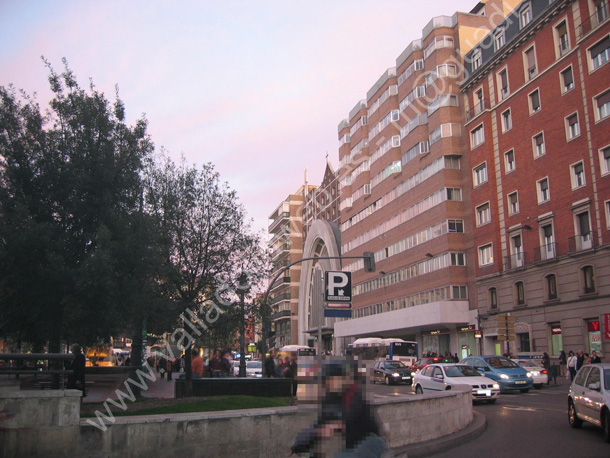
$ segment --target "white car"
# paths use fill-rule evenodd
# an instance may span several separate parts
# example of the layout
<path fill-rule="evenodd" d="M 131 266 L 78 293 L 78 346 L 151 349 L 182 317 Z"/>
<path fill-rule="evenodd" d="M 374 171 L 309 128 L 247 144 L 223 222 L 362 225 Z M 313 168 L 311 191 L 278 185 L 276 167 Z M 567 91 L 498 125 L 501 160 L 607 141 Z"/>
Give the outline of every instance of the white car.
<path fill-rule="evenodd" d="M 538 360 L 533 360 L 516 359 L 512 360 L 528 371 L 527 376 L 533 379 L 533 384 L 534 388 L 539 389 L 550 381 L 550 375 L 547 370 L 542 366 L 542 362 Z"/>
<path fill-rule="evenodd" d="M 610 442 L 610 363 L 602 363 L 585 365 L 579 370 L 570 387 L 568 395 L 568 416 L 570 425 L 574 428 L 580 428 L 585 420 L 602 428 L 606 442 Z"/>
<path fill-rule="evenodd" d="M 263 365 L 261 360 L 246 360 L 246 377 L 253 377 L 262 378 Z M 234 370 L 234 375 L 237 376 L 239 375 L 239 369 L 240 361 L 235 359 L 233 368 Z"/>
<path fill-rule="evenodd" d="M 476 370 L 468 365 L 460 364 L 431 364 L 422 369 L 414 375 L 413 385 L 416 393 L 421 394 L 428 391 L 446 391 L 457 385 L 467 385 L 471 387 L 473 401 L 480 401 L 484 400 L 490 403 L 495 403 L 500 393 L 500 387 L 497 382 L 489 378 L 483 376 Z"/>

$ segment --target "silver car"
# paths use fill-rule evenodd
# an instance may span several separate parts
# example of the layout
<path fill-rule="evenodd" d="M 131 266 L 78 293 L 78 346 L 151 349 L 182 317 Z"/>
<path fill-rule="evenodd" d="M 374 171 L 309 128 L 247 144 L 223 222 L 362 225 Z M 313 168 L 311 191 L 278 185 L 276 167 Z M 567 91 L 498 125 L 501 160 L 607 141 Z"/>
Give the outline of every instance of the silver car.
<path fill-rule="evenodd" d="M 586 421 L 596 425 L 603 429 L 605 440 L 610 443 L 610 363 L 597 364 L 585 365 L 579 370 L 570 387 L 568 395 L 568 416 L 570 425 L 574 428 L 580 428 L 585 420 Z"/>

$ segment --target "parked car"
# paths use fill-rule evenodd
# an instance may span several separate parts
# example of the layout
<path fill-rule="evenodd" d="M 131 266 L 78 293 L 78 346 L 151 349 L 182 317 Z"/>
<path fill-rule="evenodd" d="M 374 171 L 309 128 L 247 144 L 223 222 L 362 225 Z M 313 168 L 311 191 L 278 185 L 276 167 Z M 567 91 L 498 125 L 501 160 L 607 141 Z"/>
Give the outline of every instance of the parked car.
<path fill-rule="evenodd" d="M 263 365 L 261 360 L 246 360 L 246 377 L 254 377 L 261 378 L 262 376 Z M 240 362 L 239 360 L 235 360 L 233 365 L 234 375 L 237 376 L 239 375 L 239 368 Z"/>
<path fill-rule="evenodd" d="M 458 385 L 466 385 L 471 387 L 473 401 L 486 401 L 489 403 L 495 403 L 500 393 L 500 385 L 490 378 L 483 376 L 476 370 L 472 367 L 464 364 L 430 364 L 414 375 L 413 383 L 416 394 L 422 394 L 427 391 L 447 391 Z"/>
<path fill-rule="evenodd" d="M 547 370 L 542 366 L 542 362 L 539 360 L 529 360 L 516 359 L 512 360 L 528 371 L 528 376 L 532 378 L 534 388 L 539 389 L 550 381 L 550 375 Z"/>
<path fill-rule="evenodd" d="M 390 361 L 378 361 L 374 363 L 372 379 L 373 383 L 376 383 L 377 381 L 384 382 L 388 385 L 394 383 L 405 383 L 411 386 L 412 382 L 412 376 L 410 368 L 400 361 L 388 360 Z"/>
<path fill-rule="evenodd" d="M 610 442 L 610 363 L 603 363 L 583 366 L 578 372 L 571 385 L 568 394 L 568 417 L 570 425 L 574 428 L 580 428 L 585 420 L 586 421 L 602 428 L 606 442 Z"/>
<path fill-rule="evenodd" d="M 442 363 L 444 362 L 441 358 L 437 357 L 425 357 L 420 359 L 419 359 L 412 365 L 411 366 L 411 371 L 414 373 L 419 370 L 423 369 L 425 367 L 430 364 L 438 363 Z"/>
<path fill-rule="evenodd" d="M 494 355 L 486 355 L 482 356 L 471 356 L 463 359 L 460 363 L 469 365 L 483 375 L 497 382 L 500 386 L 501 391 L 511 391 L 518 390 L 523 393 L 528 392 L 533 385 L 533 379 L 527 375 L 527 371 L 516 363 L 506 357 Z"/>

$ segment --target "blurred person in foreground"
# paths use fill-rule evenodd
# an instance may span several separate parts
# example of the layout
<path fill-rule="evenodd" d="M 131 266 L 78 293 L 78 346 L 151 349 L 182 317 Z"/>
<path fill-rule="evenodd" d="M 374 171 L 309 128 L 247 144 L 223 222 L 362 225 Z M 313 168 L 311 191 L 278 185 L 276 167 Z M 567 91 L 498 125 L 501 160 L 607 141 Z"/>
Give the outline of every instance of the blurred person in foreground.
<path fill-rule="evenodd" d="M 334 458 L 361 457 L 375 458 L 384 456 L 388 449 L 385 441 L 381 436 L 380 428 L 372 410 L 365 398 L 357 373 L 357 366 L 354 361 L 338 360 L 324 361 L 322 368 L 322 385 L 324 392 L 317 421 L 314 426 L 299 433 L 290 451 L 290 456 L 294 453 L 309 453 L 313 457 L 317 456 L 317 449 L 323 445 L 323 440 L 341 434 L 343 449 Z"/>

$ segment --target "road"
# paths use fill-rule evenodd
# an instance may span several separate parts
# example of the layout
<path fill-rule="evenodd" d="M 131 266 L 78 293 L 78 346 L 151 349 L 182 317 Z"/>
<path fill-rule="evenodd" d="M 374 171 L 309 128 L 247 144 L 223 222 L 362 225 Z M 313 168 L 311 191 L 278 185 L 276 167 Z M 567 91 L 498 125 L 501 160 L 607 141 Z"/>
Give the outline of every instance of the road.
<path fill-rule="evenodd" d="M 567 399 L 568 383 L 563 383 L 556 386 L 546 386 L 540 390 L 532 390 L 528 393 L 502 394 L 496 404 L 475 404 L 474 410 L 487 418 L 487 429 L 477 438 L 450 450 L 430 456 L 437 458 L 475 457 L 514 458 L 526 458 L 530 457 L 543 458 L 552 456 L 557 457 L 584 458 L 593 457 L 597 458 L 610 456 L 610 444 L 605 443 L 601 429 L 585 423 L 580 430 L 570 428 L 567 418 Z M 403 385 L 394 386 L 368 385 L 369 393 L 379 398 L 412 393 L 411 387 Z"/>

